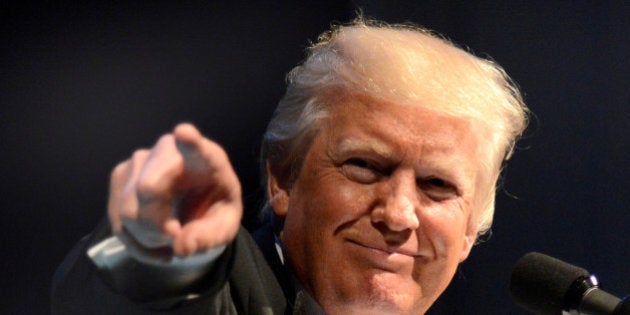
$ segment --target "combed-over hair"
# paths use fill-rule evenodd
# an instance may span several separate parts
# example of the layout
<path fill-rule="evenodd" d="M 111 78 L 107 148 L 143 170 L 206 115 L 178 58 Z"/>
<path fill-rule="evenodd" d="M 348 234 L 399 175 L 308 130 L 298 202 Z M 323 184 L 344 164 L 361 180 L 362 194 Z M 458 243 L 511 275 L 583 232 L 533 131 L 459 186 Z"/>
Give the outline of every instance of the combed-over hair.
<path fill-rule="evenodd" d="M 488 141 L 483 147 L 482 166 L 487 178 L 481 202 L 476 210 L 476 222 L 479 233 L 483 234 L 490 228 L 494 211 L 496 185 L 503 162 L 511 156 L 516 141 L 526 127 L 528 111 L 519 90 L 501 67 L 493 61 L 477 57 L 459 48 L 444 38 L 426 29 L 412 25 L 391 25 L 359 18 L 348 25 L 338 25 L 320 36 L 317 42 L 308 48 L 306 61 L 291 70 L 287 77 L 287 90 L 278 105 L 263 137 L 261 157 L 261 165 L 264 173 L 267 169 L 283 184 L 290 187 L 299 174 L 305 156 L 322 123 L 330 113 L 330 107 L 344 93 L 354 93 L 366 95 L 373 98 L 418 106 L 456 117 L 467 117 L 479 121 L 486 127 L 483 139 Z M 456 58 L 459 62 L 449 62 Z"/>

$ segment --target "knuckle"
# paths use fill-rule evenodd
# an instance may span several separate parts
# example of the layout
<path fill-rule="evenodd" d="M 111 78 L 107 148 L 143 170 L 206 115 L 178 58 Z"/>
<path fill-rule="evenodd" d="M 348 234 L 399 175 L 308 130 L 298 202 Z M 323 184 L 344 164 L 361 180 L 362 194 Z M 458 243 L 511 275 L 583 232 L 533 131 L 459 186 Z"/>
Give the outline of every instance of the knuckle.
<path fill-rule="evenodd" d="M 155 144 L 155 148 L 156 147 L 164 145 L 168 145 L 170 143 L 174 143 L 174 136 L 171 134 L 165 134 L 161 136 L 160 137 Z"/>
<path fill-rule="evenodd" d="M 129 168 L 129 161 L 125 161 L 116 165 L 112 170 L 110 174 L 110 183 L 113 185 L 121 180 L 125 178 Z"/>
<path fill-rule="evenodd" d="M 134 151 L 132 155 L 131 160 L 134 164 L 136 164 L 140 163 L 146 159 L 149 154 L 149 150 L 145 149 L 139 149 L 135 151 Z"/>
<path fill-rule="evenodd" d="M 139 197 L 143 199 L 149 198 L 159 193 L 158 182 L 155 176 L 145 175 L 138 179 L 136 186 L 136 191 Z"/>

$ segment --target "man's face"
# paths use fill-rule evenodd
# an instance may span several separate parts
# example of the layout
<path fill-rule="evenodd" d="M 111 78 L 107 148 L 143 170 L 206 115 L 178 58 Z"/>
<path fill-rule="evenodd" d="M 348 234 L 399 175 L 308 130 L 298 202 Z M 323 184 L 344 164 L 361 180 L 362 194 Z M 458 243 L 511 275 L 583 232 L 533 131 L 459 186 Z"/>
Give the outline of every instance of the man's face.
<path fill-rule="evenodd" d="M 448 285 L 459 263 L 467 257 L 477 232 L 471 221 L 471 212 L 476 203 L 482 177 L 477 149 L 479 138 L 474 122 L 437 114 L 418 107 L 379 102 L 365 98 L 347 98 L 333 105 L 330 116 L 316 136 L 306 155 L 299 175 L 294 183 L 286 192 L 286 202 L 274 204 L 274 212 L 286 216 L 282 239 L 285 252 L 297 278 L 329 314 L 379 314 L 388 313 L 417 314 L 424 313 Z"/>

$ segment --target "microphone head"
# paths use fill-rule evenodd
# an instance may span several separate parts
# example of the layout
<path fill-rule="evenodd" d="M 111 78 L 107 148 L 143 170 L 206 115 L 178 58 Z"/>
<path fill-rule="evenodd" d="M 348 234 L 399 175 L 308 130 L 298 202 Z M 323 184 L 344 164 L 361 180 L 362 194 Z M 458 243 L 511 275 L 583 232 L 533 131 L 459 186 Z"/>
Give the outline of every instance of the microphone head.
<path fill-rule="evenodd" d="M 540 253 L 532 252 L 522 257 L 516 264 L 512 272 L 510 284 L 510 289 L 512 297 L 516 303 L 528 310 L 537 314 L 552 314 L 554 315 L 561 314 L 566 305 L 573 302 L 567 300 L 568 293 L 572 290 L 572 286 L 579 280 L 590 276 L 587 270 L 574 266 L 552 257 Z"/>

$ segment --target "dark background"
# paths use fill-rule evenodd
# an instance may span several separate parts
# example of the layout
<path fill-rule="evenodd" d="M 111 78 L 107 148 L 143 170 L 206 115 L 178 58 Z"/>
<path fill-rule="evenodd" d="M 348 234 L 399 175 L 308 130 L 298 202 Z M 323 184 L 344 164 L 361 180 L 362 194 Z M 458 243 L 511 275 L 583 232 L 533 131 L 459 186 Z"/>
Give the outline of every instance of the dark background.
<path fill-rule="evenodd" d="M 284 88 L 284 74 L 303 58 L 303 49 L 334 21 L 348 22 L 360 6 L 367 16 L 394 22 L 412 21 L 444 34 L 482 56 L 489 55 L 502 64 L 524 91 L 526 101 L 536 115 L 507 170 L 498 198 L 493 236 L 475 248 L 445 295 L 433 310 L 433 314 L 524 314 L 511 302 L 507 288 L 513 263 L 526 252 L 536 250 L 567 260 L 598 274 L 606 289 L 619 296 L 630 294 L 630 223 L 628 165 L 630 9 L 623 1 L 484 1 L 323 1 L 300 3 L 278 1 L 138 2 L 131 4 L 124 2 L 70 4 L 51 1 L 27 6 L 0 1 L 1 56 L 0 61 L 0 207 L 1 211 L 0 310 L 2 314 L 47 314 L 50 284 L 55 269 L 76 240 L 88 233 L 105 212 L 109 170 L 138 147 L 147 147 L 179 121 L 192 121 L 207 135 L 224 144 L 242 180 L 248 209 L 253 213 L 259 205 L 257 153 L 262 132 Z"/>

